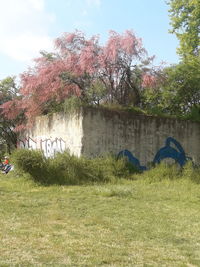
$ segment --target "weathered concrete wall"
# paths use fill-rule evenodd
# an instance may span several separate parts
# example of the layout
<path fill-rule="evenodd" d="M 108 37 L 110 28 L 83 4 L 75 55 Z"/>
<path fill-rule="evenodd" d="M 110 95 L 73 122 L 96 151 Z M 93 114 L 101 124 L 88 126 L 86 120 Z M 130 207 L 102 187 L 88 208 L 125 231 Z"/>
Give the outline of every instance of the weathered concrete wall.
<path fill-rule="evenodd" d="M 196 162 L 200 163 L 200 124 L 192 122 L 174 119 L 162 118 L 134 114 L 131 112 L 120 112 L 103 109 L 86 108 L 81 111 L 70 115 L 64 114 L 55 114 L 51 116 L 42 116 L 37 119 L 34 127 L 19 138 L 19 146 L 33 148 L 41 148 L 44 152 L 46 156 L 51 156 L 57 151 L 62 151 L 68 148 L 70 152 L 78 156 L 82 154 L 91 157 L 111 153 L 117 154 L 124 149 L 128 150 L 139 160 L 141 164 L 146 166 L 148 162 L 152 162 L 157 152 L 164 147 L 163 152 L 166 147 L 166 138 L 168 141 L 168 148 L 174 153 L 178 153 L 178 155 L 182 153 L 176 143 L 174 144 L 169 137 L 171 137 L 180 143 L 187 156 L 191 157 Z"/>
<path fill-rule="evenodd" d="M 117 154 L 121 151 L 125 149 L 129 150 L 136 158 L 140 160 L 141 165 L 145 165 L 149 162 L 152 162 L 159 149 L 165 146 L 165 142 L 168 137 L 172 137 L 178 141 L 182 146 L 187 156 L 192 157 L 195 162 L 200 162 L 200 124 L 188 121 L 179 120 L 175 119 L 161 118 L 143 115 L 135 115 L 131 112 L 119 112 L 108 110 L 85 109 L 83 117 L 83 130 L 84 134 L 82 143 L 84 144 L 82 152 L 84 154 L 93 156 L 110 152 Z M 177 150 L 177 147 L 173 144 L 170 145 Z"/>
<path fill-rule="evenodd" d="M 51 115 L 41 116 L 37 118 L 33 128 L 27 131 L 21 135 L 19 139 L 18 146 L 22 148 L 39 149 L 43 150 L 45 156 L 49 157 L 53 156 L 57 152 L 62 152 L 67 149 L 72 153 L 78 156 L 81 156 L 82 142 L 83 131 L 82 124 L 82 115 L 81 111 L 76 113 L 69 114 L 63 113 L 59 113 Z"/>

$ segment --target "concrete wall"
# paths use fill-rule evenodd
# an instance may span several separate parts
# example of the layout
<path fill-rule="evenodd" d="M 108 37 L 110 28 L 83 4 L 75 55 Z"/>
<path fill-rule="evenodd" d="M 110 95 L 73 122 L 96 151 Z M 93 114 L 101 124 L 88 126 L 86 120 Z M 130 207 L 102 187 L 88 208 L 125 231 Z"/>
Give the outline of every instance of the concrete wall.
<path fill-rule="evenodd" d="M 81 156 L 82 142 L 83 131 L 82 124 L 82 115 L 81 111 L 76 113 L 68 114 L 63 113 L 59 113 L 51 115 L 41 116 L 37 118 L 33 128 L 27 131 L 20 135 L 18 142 L 18 147 L 22 148 L 39 149 L 43 150 L 45 156 L 49 157 L 53 156 L 57 152 L 62 152 L 67 149 L 72 153 L 78 156 Z"/>
<path fill-rule="evenodd" d="M 88 110 L 84 110 L 83 121 L 83 144 L 84 144 L 82 152 L 84 154 L 93 156 L 110 152 L 116 154 L 125 149 L 129 150 L 136 158 L 140 160 L 141 165 L 145 165 L 149 162 L 152 162 L 159 149 L 165 146 L 165 142 L 168 137 L 172 137 L 181 144 L 187 156 L 192 157 L 195 162 L 200 162 L 200 124 L 188 121 L 173 119 L 163 118 L 141 115 L 135 115 L 131 112 L 120 112 L 104 110 L 86 109 Z M 179 151 L 175 145 L 171 142 L 170 146 Z"/>
<path fill-rule="evenodd" d="M 181 145 L 187 156 L 192 157 L 194 161 L 200 163 L 200 124 L 192 122 L 174 119 L 162 118 L 134 114 L 131 112 L 120 112 L 103 109 L 86 108 L 81 111 L 70 115 L 64 114 L 55 114 L 51 116 L 42 116 L 37 119 L 34 127 L 29 131 L 20 136 L 19 147 L 40 148 L 44 151 L 46 156 L 51 156 L 57 151 L 62 151 L 67 148 L 74 154 L 78 156 L 82 154 L 91 157 L 112 152 L 117 155 L 120 151 L 128 150 L 140 161 L 141 165 L 146 165 L 153 160 L 156 154 L 161 148 L 166 147 L 166 138 L 168 141 L 168 146 L 169 150 L 177 151 L 181 155 L 180 149 L 177 146 L 177 144 L 170 141 L 169 137 L 171 137 Z"/>

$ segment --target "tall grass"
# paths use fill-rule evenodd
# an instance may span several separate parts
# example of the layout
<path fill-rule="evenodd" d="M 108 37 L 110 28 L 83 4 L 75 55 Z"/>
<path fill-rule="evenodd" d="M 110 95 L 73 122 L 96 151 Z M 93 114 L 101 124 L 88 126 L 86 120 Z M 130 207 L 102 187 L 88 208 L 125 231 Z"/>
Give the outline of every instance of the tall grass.
<path fill-rule="evenodd" d="M 159 182 L 164 180 L 168 180 L 170 181 L 182 179 L 189 180 L 194 183 L 199 184 L 200 182 L 200 168 L 198 167 L 194 167 L 192 163 L 193 162 L 189 162 L 182 168 L 177 164 L 175 164 L 169 165 L 165 163 L 161 163 L 151 169 L 140 174 L 133 174 L 132 176 L 133 178 L 143 180 L 148 183 L 154 183 Z"/>
<path fill-rule="evenodd" d="M 14 163 L 20 171 L 23 171 L 30 174 L 30 175 L 33 180 L 42 184 L 81 184 L 89 182 L 95 183 L 104 182 L 110 182 L 116 179 L 123 177 L 128 177 L 132 173 L 137 171 L 135 167 L 130 167 L 129 163 L 122 159 L 117 160 L 111 156 L 92 159 L 88 159 L 84 157 L 79 158 L 73 155 L 71 155 L 67 152 L 63 153 L 57 153 L 54 158 L 45 158 L 41 151 L 37 150 L 24 150 L 17 150 L 13 153 L 12 158 Z"/>
<path fill-rule="evenodd" d="M 132 165 L 123 159 L 116 160 L 116 158 L 112 156 L 102 157 L 92 159 L 88 159 L 84 157 L 79 158 L 66 152 L 61 154 L 61 153 L 56 154 L 54 158 L 45 158 L 41 151 L 37 150 L 22 150 L 16 150 L 12 156 L 12 160 L 19 171 L 28 173 L 30 175 L 31 179 L 42 184 L 51 185 L 49 184 L 68 185 L 76 185 L 88 183 L 96 183 L 115 182 L 121 178 L 126 178 L 134 180 L 142 180 L 148 183 L 153 183 L 165 180 L 169 180 L 188 179 L 193 182 L 199 184 L 200 182 L 200 168 L 198 167 L 194 168 L 191 162 L 188 162 L 182 169 L 178 164 L 168 165 L 166 163 L 162 163 L 140 174 L 137 169 Z"/>

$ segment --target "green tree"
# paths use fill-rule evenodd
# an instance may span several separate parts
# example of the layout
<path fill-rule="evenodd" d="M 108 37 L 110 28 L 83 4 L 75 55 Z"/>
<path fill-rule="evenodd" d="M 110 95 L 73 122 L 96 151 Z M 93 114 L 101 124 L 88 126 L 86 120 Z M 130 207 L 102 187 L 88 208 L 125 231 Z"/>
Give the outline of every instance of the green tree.
<path fill-rule="evenodd" d="M 179 64 L 164 68 L 160 77 L 160 81 L 156 87 L 144 91 L 145 106 L 149 109 L 158 111 L 160 113 L 165 113 L 173 115 L 183 115 L 183 116 L 191 114 L 194 110 L 198 111 L 195 116 L 195 120 L 200 119 L 199 109 L 200 111 L 200 60 L 196 57 L 190 57 L 187 61 L 181 62 Z"/>
<path fill-rule="evenodd" d="M 0 109 L 0 141 L 1 145 L 5 144 L 7 148 L 8 153 L 10 153 L 11 149 L 16 146 L 17 142 L 17 136 L 15 132 L 14 133 L 15 124 L 16 120 L 10 120 L 7 118 L 5 118 L 2 109 Z M 0 103 L 1 105 L 18 97 L 18 88 L 16 84 L 15 77 L 8 77 L 0 81 Z"/>
<path fill-rule="evenodd" d="M 172 28 L 170 32 L 176 34 L 179 41 L 179 46 L 177 51 L 181 58 L 181 62 L 179 64 L 168 67 L 163 70 L 163 79 L 159 86 L 146 93 L 145 98 L 147 105 L 153 106 L 170 114 L 190 114 L 195 110 L 199 111 L 196 113 L 199 117 L 200 93 L 200 52 L 199 54 L 200 46 L 200 0 L 167 0 L 170 7 L 169 11 Z"/>
<path fill-rule="evenodd" d="M 180 47 L 178 48 L 178 52 L 181 56 L 183 58 L 187 57 L 189 55 L 195 56 L 199 55 L 200 43 L 200 1 L 198 0 L 171 0 L 167 3 L 170 5 L 169 13 L 170 13 L 171 24 L 172 28 L 171 33 L 175 33 L 180 43 Z"/>

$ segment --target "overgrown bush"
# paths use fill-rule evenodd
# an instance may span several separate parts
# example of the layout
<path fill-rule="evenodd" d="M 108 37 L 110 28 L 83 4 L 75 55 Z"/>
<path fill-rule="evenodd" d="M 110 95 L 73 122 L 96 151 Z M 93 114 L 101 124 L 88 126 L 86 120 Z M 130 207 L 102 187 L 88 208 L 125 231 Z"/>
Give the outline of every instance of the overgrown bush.
<path fill-rule="evenodd" d="M 15 166 L 21 171 L 29 173 L 34 180 L 43 183 L 45 183 L 48 176 L 47 161 L 46 159 L 41 152 L 42 151 L 36 150 L 20 149 L 18 149 L 13 152 L 12 157 L 12 161 Z"/>
<path fill-rule="evenodd" d="M 82 184 L 88 182 L 108 182 L 112 181 L 117 178 L 124 177 L 128 177 L 131 173 L 136 172 L 136 168 L 130 166 L 126 161 L 122 159 L 118 160 L 111 156 L 104 157 L 92 159 L 88 159 L 84 157 L 79 158 L 73 155 L 71 155 L 67 152 L 63 153 L 57 153 L 54 158 L 50 158 L 46 159 L 43 155 L 41 151 L 37 150 L 16 150 L 13 154 L 12 158 L 15 165 L 21 170 L 30 174 L 34 181 L 39 182 L 43 184 Z"/>
<path fill-rule="evenodd" d="M 45 158 L 41 151 L 37 150 L 29 150 L 23 149 L 21 150 L 17 150 L 13 153 L 12 158 L 14 165 L 21 171 L 28 173 L 33 180 L 42 184 L 52 184 L 69 185 L 82 184 L 90 182 L 95 183 L 116 181 L 118 178 L 141 179 L 149 183 L 160 182 L 158 181 L 165 180 L 188 179 L 196 183 L 200 183 L 200 168 L 198 167 L 194 168 L 192 162 L 188 162 L 183 168 L 175 164 L 170 166 L 165 163 L 162 163 L 141 174 L 137 174 L 138 170 L 132 165 L 130 163 L 123 159 L 116 160 L 116 158 L 112 156 L 93 158 L 95 159 L 88 159 L 84 157 L 79 158 L 66 152 L 61 154 L 61 153 L 56 154 L 54 158 Z"/>

